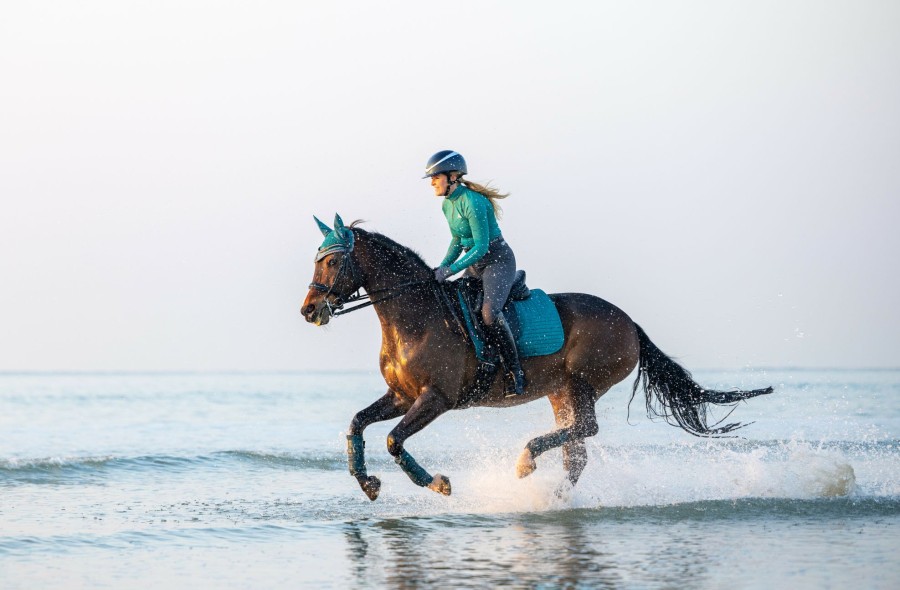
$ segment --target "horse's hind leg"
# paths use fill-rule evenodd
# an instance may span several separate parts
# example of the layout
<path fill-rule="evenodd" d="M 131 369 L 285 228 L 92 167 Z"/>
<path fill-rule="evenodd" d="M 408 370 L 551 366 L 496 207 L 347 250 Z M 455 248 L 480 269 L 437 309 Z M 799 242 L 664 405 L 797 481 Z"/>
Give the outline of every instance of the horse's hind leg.
<path fill-rule="evenodd" d="M 403 415 L 410 405 L 389 390 L 386 394 L 371 405 L 357 413 L 352 419 L 347 437 L 348 459 L 348 465 L 351 475 L 356 478 L 360 486 L 370 500 L 375 500 L 378 496 L 381 484 L 380 480 L 374 476 L 368 476 L 365 463 L 363 431 L 368 426 L 376 422 L 387 420 Z"/>
<path fill-rule="evenodd" d="M 576 484 L 582 473 L 587 463 L 587 454 L 585 442 L 582 439 L 568 442 L 563 445 L 563 463 L 568 475 L 568 479 L 572 486 Z"/>
<path fill-rule="evenodd" d="M 556 419 L 557 426 L 562 426 L 551 433 L 531 439 L 517 461 L 517 475 L 521 478 L 531 474 L 536 468 L 535 459 L 545 451 L 562 446 L 564 463 L 570 481 L 574 486 L 586 465 L 587 457 L 584 442 L 585 438 L 596 435 L 599 429 L 594 408 L 595 390 L 587 383 L 579 379 L 573 379 L 569 386 L 563 391 L 550 397 Z"/>
<path fill-rule="evenodd" d="M 576 484 L 587 463 L 587 457 L 586 446 L 583 439 L 575 439 L 563 444 L 562 448 L 563 464 L 568 476 L 568 479 L 572 486 Z M 559 395 L 549 397 L 553 409 L 557 428 L 571 427 L 575 422 L 576 412 L 575 397 L 571 392 L 567 391 Z M 585 385 L 581 385 L 585 390 L 582 395 L 592 394 Z"/>

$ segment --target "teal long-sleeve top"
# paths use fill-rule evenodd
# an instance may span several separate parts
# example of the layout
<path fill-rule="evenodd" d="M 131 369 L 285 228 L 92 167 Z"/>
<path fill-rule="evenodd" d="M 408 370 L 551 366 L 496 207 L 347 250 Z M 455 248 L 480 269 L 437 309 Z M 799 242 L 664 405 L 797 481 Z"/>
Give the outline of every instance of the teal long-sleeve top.
<path fill-rule="evenodd" d="M 442 203 L 442 209 L 448 223 L 452 239 L 441 266 L 448 266 L 454 274 L 477 262 L 487 253 L 490 241 L 502 236 L 492 204 L 487 197 L 460 184 Z M 459 256 L 466 249 L 465 255 Z"/>

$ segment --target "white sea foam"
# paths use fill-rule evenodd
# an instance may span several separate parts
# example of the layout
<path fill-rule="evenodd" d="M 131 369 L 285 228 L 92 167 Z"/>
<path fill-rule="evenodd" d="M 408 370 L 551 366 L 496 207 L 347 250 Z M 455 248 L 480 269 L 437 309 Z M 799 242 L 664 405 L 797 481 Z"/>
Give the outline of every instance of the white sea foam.
<path fill-rule="evenodd" d="M 538 458 L 538 470 L 522 480 L 515 476 L 515 457 L 512 453 L 486 449 L 480 459 L 455 461 L 447 474 L 451 477 L 454 493 L 446 508 L 480 513 L 529 512 L 568 508 L 662 506 L 694 502 L 759 498 L 808 500 L 850 496 L 867 497 L 895 493 L 899 465 L 897 457 L 874 459 L 893 463 L 893 471 L 887 472 L 883 465 L 875 473 L 889 480 L 859 482 L 854 463 L 860 463 L 869 468 L 870 459 L 803 441 L 791 441 L 763 446 L 731 445 L 713 442 L 665 446 L 606 447 L 595 442 L 588 445 L 589 463 L 576 487 L 570 490 L 567 484 L 560 451 L 551 451 Z"/>

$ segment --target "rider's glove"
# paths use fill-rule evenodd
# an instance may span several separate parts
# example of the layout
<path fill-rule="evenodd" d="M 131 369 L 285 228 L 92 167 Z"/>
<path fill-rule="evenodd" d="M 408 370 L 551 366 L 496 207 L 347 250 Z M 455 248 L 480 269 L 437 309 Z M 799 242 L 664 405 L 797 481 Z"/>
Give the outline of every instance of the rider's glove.
<path fill-rule="evenodd" d="M 443 283 L 449 276 L 453 274 L 449 266 L 440 266 L 434 270 L 435 280 L 439 283 Z"/>

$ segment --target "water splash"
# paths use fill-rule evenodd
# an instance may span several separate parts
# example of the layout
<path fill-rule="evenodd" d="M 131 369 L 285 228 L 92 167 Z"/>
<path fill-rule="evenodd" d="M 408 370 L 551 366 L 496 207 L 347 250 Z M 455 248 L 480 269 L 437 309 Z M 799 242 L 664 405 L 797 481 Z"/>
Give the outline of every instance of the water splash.
<path fill-rule="evenodd" d="M 517 479 L 514 472 L 515 456 L 510 452 L 484 449 L 443 461 L 442 473 L 452 478 L 454 495 L 449 499 L 426 498 L 420 507 L 425 510 L 480 513 L 535 512 L 574 508 L 625 508 L 643 506 L 667 506 L 689 503 L 727 500 L 764 499 L 812 500 L 828 498 L 878 496 L 884 482 L 868 482 L 860 486 L 854 462 L 867 463 L 872 457 L 852 456 L 852 452 L 805 441 L 792 440 L 763 443 L 739 442 L 607 447 L 597 443 L 588 444 L 590 462 L 575 489 L 568 487 L 559 450 L 540 456 L 538 470 L 525 479 Z M 413 494 L 418 490 L 404 489 L 402 477 L 393 488 L 394 493 Z M 897 467 L 900 459 L 894 454 L 889 460 Z M 383 498 L 391 503 L 390 493 Z"/>

